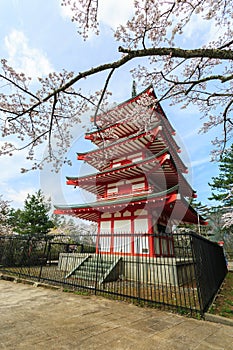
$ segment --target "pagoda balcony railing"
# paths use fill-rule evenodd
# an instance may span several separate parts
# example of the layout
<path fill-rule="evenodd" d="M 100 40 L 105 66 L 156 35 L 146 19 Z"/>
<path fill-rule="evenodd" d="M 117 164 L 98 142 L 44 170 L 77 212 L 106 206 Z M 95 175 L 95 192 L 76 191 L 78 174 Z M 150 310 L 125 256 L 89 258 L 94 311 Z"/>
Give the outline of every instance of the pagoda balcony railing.
<path fill-rule="evenodd" d="M 131 192 L 127 193 L 111 192 L 113 193 L 106 194 L 102 197 L 98 197 L 97 200 L 100 201 L 108 199 L 114 200 L 112 199 L 118 199 L 119 197 L 124 198 L 140 195 L 143 195 L 150 194 L 154 191 L 151 189 L 147 189 L 146 191 L 143 187 L 143 189 L 132 190 Z"/>

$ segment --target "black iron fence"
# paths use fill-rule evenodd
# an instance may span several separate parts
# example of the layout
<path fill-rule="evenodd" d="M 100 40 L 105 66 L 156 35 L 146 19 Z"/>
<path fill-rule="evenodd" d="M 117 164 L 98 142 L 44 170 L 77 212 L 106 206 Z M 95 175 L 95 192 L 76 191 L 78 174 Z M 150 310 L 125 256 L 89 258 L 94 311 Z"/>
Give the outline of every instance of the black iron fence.
<path fill-rule="evenodd" d="M 92 238 L 97 244 L 89 245 L 85 243 L 72 243 L 63 237 L 25 238 L 20 236 L 8 237 L 0 237 L 0 272 L 10 274 L 22 278 L 29 278 L 34 280 L 63 286 L 64 288 L 98 294 L 111 296 L 118 299 L 135 301 L 140 304 L 149 304 L 153 306 L 172 309 L 176 311 L 203 315 L 207 310 L 218 290 L 227 272 L 226 263 L 222 247 L 194 233 L 188 234 L 177 234 L 161 239 L 161 236 L 151 235 L 150 239 L 155 240 L 154 249 L 160 253 L 154 256 L 147 250 L 148 234 L 109 235 L 105 233 L 100 239 Z M 110 240 L 115 241 L 114 251 L 110 250 Z M 80 242 L 84 242 L 83 237 L 80 236 Z M 130 250 L 133 245 L 134 251 Z"/>

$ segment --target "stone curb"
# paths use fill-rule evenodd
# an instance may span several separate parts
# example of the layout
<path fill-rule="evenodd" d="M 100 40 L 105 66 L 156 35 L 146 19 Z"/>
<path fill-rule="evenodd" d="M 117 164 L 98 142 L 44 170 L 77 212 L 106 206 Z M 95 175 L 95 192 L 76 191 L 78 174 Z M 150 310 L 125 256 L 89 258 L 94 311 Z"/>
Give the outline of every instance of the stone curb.
<path fill-rule="evenodd" d="M 4 280 L 9 281 L 16 283 L 20 283 L 27 284 L 31 285 L 35 287 L 41 287 L 56 290 L 63 291 L 63 288 L 58 286 L 48 284 L 34 281 L 21 278 L 4 274 L 0 274 L 0 280 Z"/>
<path fill-rule="evenodd" d="M 208 313 L 206 313 L 204 314 L 204 318 L 207 322 L 208 321 L 216 323 L 219 323 L 225 325 L 232 326 L 233 328 L 233 319 L 231 319 L 224 317 Z"/>

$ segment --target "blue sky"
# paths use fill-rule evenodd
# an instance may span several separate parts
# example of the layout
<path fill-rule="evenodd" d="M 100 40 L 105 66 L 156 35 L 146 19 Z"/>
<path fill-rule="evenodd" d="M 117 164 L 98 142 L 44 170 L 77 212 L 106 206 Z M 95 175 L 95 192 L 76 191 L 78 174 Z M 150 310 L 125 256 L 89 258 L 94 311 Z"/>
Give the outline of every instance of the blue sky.
<path fill-rule="evenodd" d="M 114 42 L 111 27 L 115 27 L 119 22 L 127 18 L 131 11 L 131 0 L 116 0 L 100 1 L 100 18 L 102 30 L 101 35 L 97 37 L 93 35 L 85 42 L 78 36 L 75 26 L 64 12 L 59 0 L 0 0 L 0 57 L 7 59 L 9 64 L 34 78 L 45 75 L 52 71 L 59 71 L 64 68 L 69 71 L 79 72 L 102 63 L 115 60 L 120 57 L 117 51 L 118 43 Z M 13 207 L 22 207 L 27 194 L 32 193 L 41 188 L 45 194 L 51 197 L 53 203 L 78 203 L 89 199 L 88 195 L 65 185 L 65 175 L 72 176 L 85 173 L 91 170 L 75 160 L 76 152 L 89 150 L 93 146 L 88 142 L 84 140 L 84 129 L 79 125 L 75 125 L 73 131 L 74 139 L 72 148 L 67 152 L 74 162 L 72 167 L 65 167 L 57 174 L 51 171 L 51 167 L 47 166 L 45 170 L 21 174 L 20 169 L 28 164 L 25 160 L 25 152 L 18 153 L 12 157 L 0 157 L 1 166 L 0 179 L 0 193 L 6 199 L 12 201 Z M 189 168 L 188 180 L 197 192 L 199 200 L 206 204 L 210 203 L 207 198 L 210 194 L 210 189 L 208 185 L 212 176 L 218 175 L 218 164 L 210 162 L 211 139 L 215 136 L 215 129 L 210 133 L 202 135 L 198 134 L 201 124 L 200 115 L 197 109 L 191 108 L 183 110 L 178 106 L 169 106 L 167 101 L 162 106 L 167 116 L 177 133 L 177 141 L 182 150 L 181 154 Z M 119 103 L 129 98 L 131 94 L 132 80 L 129 70 L 133 67 L 134 62 L 129 64 L 115 75 L 110 85 L 114 101 Z M 203 41 L 203 33 L 200 33 L 200 39 L 196 30 L 201 25 L 197 22 L 191 23 L 184 38 L 184 46 L 187 46 L 195 32 L 195 40 L 191 41 L 193 45 L 199 45 L 199 39 Z M 94 91 L 102 88 L 105 75 L 101 74 L 97 77 L 87 80 L 84 85 L 86 91 Z M 204 28 L 207 37 L 211 35 L 211 28 Z M 83 116 L 84 123 L 88 124 L 89 116 Z M 155 91 L 159 92 L 159 87 L 155 87 Z M 138 92 L 145 87 L 138 87 Z M 42 155 L 46 148 L 40 150 Z"/>

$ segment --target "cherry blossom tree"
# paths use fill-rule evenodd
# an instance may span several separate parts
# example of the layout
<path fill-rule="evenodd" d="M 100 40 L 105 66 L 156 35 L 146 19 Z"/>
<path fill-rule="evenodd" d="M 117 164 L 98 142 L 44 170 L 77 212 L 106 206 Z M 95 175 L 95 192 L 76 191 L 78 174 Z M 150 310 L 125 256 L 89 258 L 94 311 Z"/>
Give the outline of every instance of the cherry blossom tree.
<path fill-rule="evenodd" d="M 97 225 L 94 223 L 88 224 L 80 220 L 76 220 L 71 218 L 67 219 L 66 217 L 58 215 L 52 215 L 52 220 L 55 226 L 50 230 L 50 234 L 58 237 L 58 240 L 66 241 L 67 243 L 72 242 L 84 244 L 89 244 L 93 245 L 95 243 L 95 239 L 97 230 Z"/>
<path fill-rule="evenodd" d="M 227 212 L 222 215 L 222 219 L 224 223 L 223 226 L 223 228 L 232 228 L 233 226 L 233 209 L 231 208 L 229 208 Z"/>
<path fill-rule="evenodd" d="M 11 208 L 10 206 L 10 202 L 2 198 L 2 195 L 0 195 L 0 236 L 3 235 L 10 235 L 13 233 L 13 229 L 9 222 L 9 216 Z"/>
<path fill-rule="evenodd" d="M 94 115 L 94 125 L 98 127 L 96 115 L 107 110 L 108 84 L 115 72 L 125 66 L 130 61 L 135 63 L 132 73 L 133 79 L 145 86 L 155 84 L 159 102 L 167 99 L 173 104 L 180 103 L 185 109 L 190 103 L 198 107 L 203 119 L 202 132 L 208 132 L 212 127 L 221 126 L 222 130 L 213 141 L 214 147 L 214 153 L 216 157 L 223 152 L 232 136 L 233 128 L 232 114 L 233 100 L 232 90 L 233 74 L 233 58 L 232 45 L 233 29 L 232 2 L 227 0 L 135 0 L 132 10 L 132 16 L 124 26 L 120 25 L 114 32 L 114 40 L 119 42 L 118 52 L 120 57 L 116 60 L 99 65 L 82 72 L 52 72 L 45 78 L 40 78 L 38 82 L 39 86 L 37 90 L 32 89 L 31 78 L 9 66 L 5 59 L 1 60 L 2 70 L 0 76 L 1 85 L 0 100 L 1 133 L 5 141 L 1 146 L 0 154 L 11 154 L 17 150 L 28 149 L 28 157 L 32 162 L 32 169 L 42 168 L 45 161 L 53 162 L 55 168 L 59 168 L 64 162 L 68 162 L 64 155 L 70 145 L 70 127 L 80 121 L 80 117 L 83 113 L 91 110 Z M 76 23 L 78 33 L 86 40 L 91 32 L 100 35 L 100 29 L 98 21 L 100 0 L 61 0 L 61 5 L 71 9 L 73 14 L 72 21 Z M 204 38 L 198 47 L 193 47 L 191 35 L 189 47 L 182 46 L 184 33 L 192 27 L 196 21 L 200 24 L 199 28 L 207 26 L 212 28 L 212 37 Z M 92 92 L 88 95 L 82 91 L 80 85 L 83 79 L 89 79 L 103 72 L 107 75 L 98 92 Z M 36 158 L 35 151 L 41 143 L 48 143 L 48 156 L 41 159 Z M 11 140 L 11 135 L 16 135 L 18 139 L 18 144 Z M 149 100 L 144 106 L 151 105 Z"/>

